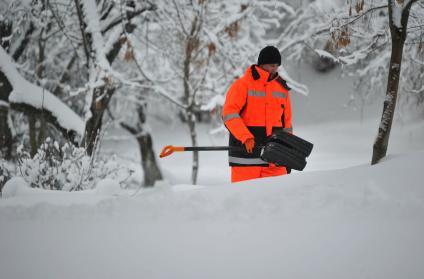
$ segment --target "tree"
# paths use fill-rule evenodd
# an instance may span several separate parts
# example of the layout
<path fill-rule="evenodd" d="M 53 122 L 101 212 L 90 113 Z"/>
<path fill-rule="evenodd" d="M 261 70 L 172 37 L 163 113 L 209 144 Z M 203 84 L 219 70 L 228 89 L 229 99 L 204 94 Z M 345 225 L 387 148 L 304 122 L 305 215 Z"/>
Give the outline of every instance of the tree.
<path fill-rule="evenodd" d="M 86 65 L 89 69 L 87 100 L 90 104 L 86 111 L 87 117 L 84 141 L 88 154 L 92 154 L 95 142 L 101 129 L 103 116 L 113 95 L 116 90 L 112 83 L 113 72 L 111 65 L 117 56 L 125 40 L 121 36 L 116 37 L 112 47 L 108 52 L 103 35 L 111 26 L 102 27 L 101 18 L 97 12 L 97 7 L 95 0 L 87 0 L 83 2 L 79 0 L 75 0 L 75 5 L 77 12 L 83 45 L 87 61 Z M 130 22 L 132 18 L 146 11 L 155 9 L 155 6 L 149 4 L 145 7 L 143 4 L 138 5 L 133 1 L 127 1 L 118 8 L 115 22 L 121 30 L 121 35 L 126 35 L 132 32 L 137 26 Z M 106 5 L 103 12 L 111 13 L 113 9 Z"/>
<path fill-rule="evenodd" d="M 397 98 L 399 83 L 404 46 L 408 31 L 408 23 L 411 6 L 417 0 L 388 0 L 389 23 L 391 36 L 391 43 L 392 47 L 387 85 L 386 96 L 384 103 L 383 111 L 377 137 L 374 143 L 373 148 L 372 164 L 376 164 L 386 155 L 390 134 Z"/>
<path fill-rule="evenodd" d="M 9 0 L 0 4 L 2 8 L 0 27 L 0 36 L 2 44 L 0 51 L 0 123 L 2 148 L 9 157 L 12 149 L 12 142 L 18 140 L 12 137 L 9 115 L 15 111 L 19 111 L 29 115 L 30 131 L 33 141 L 38 128 L 40 143 L 44 137 L 44 120 L 51 124 L 75 145 L 80 145 L 79 139 L 85 138 L 81 144 L 86 146 L 87 154 L 93 154 L 96 141 L 101 129 L 104 113 L 108 108 L 111 98 L 119 88 L 121 74 L 111 67 L 126 42 L 126 37 L 142 24 L 142 14 L 157 8 L 148 1 L 82 1 L 78 0 L 70 1 L 42 1 L 24 2 L 16 0 Z M 85 120 L 81 119 L 81 115 L 86 115 Z M 37 43 L 30 44 L 31 40 Z M 36 125 L 38 120 L 41 125 Z"/>
<path fill-rule="evenodd" d="M 321 16 L 311 19 L 306 18 L 302 24 L 310 37 L 301 38 L 294 43 L 304 44 L 317 55 L 331 59 L 343 65 L 349 73 L 357 78 L 357 92 L 352 98 L 360 99 L 363 104 L 366 99 L 379 94 L 379 90 L 386 83 L 385 97 L 383 107 L 383 111 L 376 139 L 373 146 L 372 164 L 378 163 L 386 154 L 398 95 L 399 88 L 404 91 L 423 95 L 423 79 L 422 62 L 419 58 L 421 52 L 424 27 L 424 6 L 422 1 L 412 0 L 384 0 L 377 1 L 349 0 L 347 6 L 341 1 L 336 2 L 330 9 L 324 5 L 322 1 L 315 1 L 313 5 Z M 318 48 L 324 43 L 333 43 L 333 54 Z M 308 28 L 311 22 L 323 23 L 323 28 L 320 30 Z M 406 69 L 401 76 L 401 64 L 406 64 Z M 315 11 L 307 10 L 305 14 L 315 15 Z M 406 57 L 402 56 L 406 45 L 407 52 Z M 326 9 L 326 17 L 322 16 L 322 10 Z M 414 23 L 412 27 L 408 27 L 409 20 Z M 322 38 L 323 34 L 328 34 Z M 415 9 L 411 9 L 414 5 Z M 328 16 L 330 20 L 326 20 Z"/>

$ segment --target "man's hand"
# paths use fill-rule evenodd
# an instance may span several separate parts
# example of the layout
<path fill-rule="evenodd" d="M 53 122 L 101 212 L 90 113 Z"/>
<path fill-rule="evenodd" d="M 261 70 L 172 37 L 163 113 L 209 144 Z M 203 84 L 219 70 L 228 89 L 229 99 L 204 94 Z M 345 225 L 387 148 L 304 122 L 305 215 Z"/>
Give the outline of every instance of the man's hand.
<path fill-rule="evenodd" d="M 247 152 L 250 153 L 254 152 L 253 151 L 253 147 L 254 149 L 255 143 L 254 138 L 250 138 L 246 140 L 244 144 L 245 147 Z"/>

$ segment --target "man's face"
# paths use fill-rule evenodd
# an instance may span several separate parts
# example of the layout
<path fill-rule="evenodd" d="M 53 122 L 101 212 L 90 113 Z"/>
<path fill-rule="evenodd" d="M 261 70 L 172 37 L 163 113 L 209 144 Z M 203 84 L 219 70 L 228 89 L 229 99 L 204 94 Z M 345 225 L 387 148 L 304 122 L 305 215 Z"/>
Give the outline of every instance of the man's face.
<path fill-rule="evenodd" d="M 264 64 L 259 66 L 261 67 L 261 68 L 266 71 L 270 73 L 271 74 L 276 74 L 278 70 L 279 65 L 277 64 Z"/>

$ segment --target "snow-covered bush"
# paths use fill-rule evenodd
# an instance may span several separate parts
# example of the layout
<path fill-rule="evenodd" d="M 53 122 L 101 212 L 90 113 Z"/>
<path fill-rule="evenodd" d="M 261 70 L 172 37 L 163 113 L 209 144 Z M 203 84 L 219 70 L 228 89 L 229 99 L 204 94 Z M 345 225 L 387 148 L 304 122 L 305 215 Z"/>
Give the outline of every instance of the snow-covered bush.
<path fill-rule="evenodd" d="M 67 143 L 60 147 L 57 142 L 47 138 L 45 142 L 39 148 L 35 156 L 32 159 L 29 152 L 25 151 L 21 145 L 18 149 L 18 173 L 33 187 L 56 190 L 74 191 L 94 188 L 98 181 L 107 178 L 113 179 L 122 182 L 128 178 L 132 171 L 118 164 L 115 157 L 101 158 L 96 155 L 88 156 L 84 148 L 79 148 Z"/>

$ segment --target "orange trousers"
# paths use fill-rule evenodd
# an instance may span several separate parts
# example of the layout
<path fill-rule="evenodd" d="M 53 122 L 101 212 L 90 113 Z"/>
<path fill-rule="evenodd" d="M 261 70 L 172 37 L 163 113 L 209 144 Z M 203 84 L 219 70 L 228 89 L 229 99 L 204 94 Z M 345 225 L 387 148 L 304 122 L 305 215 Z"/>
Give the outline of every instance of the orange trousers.
<path fill-rule="evenodd" d="M 268 167 L 254 166 L 243 167 L 239 167 L 237 166 L 231 167 L 231 181 L 232 183 L 253 179 L 267 177 L 284 175 L 288 173 L 285 167 L 279 167 L 272 164 Z"/>

